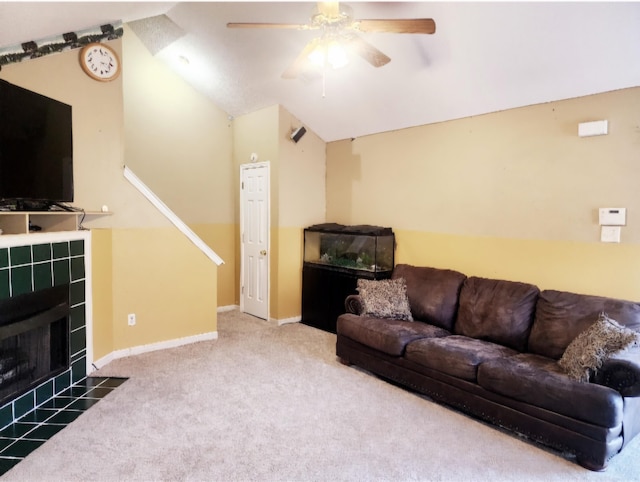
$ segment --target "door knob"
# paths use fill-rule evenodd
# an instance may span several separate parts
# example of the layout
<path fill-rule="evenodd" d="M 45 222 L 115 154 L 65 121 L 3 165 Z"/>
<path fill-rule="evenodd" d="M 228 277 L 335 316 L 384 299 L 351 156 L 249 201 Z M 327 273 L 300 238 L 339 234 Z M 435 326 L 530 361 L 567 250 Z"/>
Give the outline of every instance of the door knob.
<path fill-rule="evenodd" d="M 265 250 L 261 250 L 260 253 L 261 255 L 265 256 L 267 253 L 267 251 Z"/>

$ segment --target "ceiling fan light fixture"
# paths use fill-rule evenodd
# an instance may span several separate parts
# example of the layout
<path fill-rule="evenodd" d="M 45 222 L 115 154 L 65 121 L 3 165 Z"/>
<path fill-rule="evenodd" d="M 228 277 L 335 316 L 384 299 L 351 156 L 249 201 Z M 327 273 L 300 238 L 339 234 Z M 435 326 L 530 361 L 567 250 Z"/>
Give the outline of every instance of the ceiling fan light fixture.
<path fill-rule="evenodd" d="M 349 60 L 346 50 L 337 40 L 328 40 L 330 41 L 319 42 L 317 46 L 312 50 L 308 56 L 309 61 L 317 67 L 323 68 L 327 65 L 334 69 L 338 69 L 347 65 Z"/>
<path fill-rule="evenodd" d="M 381 67 L 390 62 L 391 58 L 356 34 L 362 32 L 392 33 L 403 34 L 434 34 L 436 29 L 435 22 L 432 18 L 388 19 L 354 19 L 352 8 L 339 2 L 318 2 L 311 17 L 311 22 L 306 24 L 280 23 L 237 23 L 233 22 L 227 23 L 227 28 L 255 28 L 278 29 L 321 30 L 320 36 L 308 42 L 293 63 L 289 65 L 282 75 L 283 79 L 294 79 L 311 72 L 317 74 L 320 70 L 324 74 L 328 66 L 334 70 L 347 65 L 351 56 L 357 56 L 362 58 L 374 67 Z"/>
<path fill-rule="evenodd" d="M 345 49 L 338 41 L 334 40 L 328 43 L 327 50 L 327 59 L 329 63 L 333 69 L 337 69 L 343 67 L 347 65 L 349 60 Z"/>
<path fill-rule="evenodd" d="M 309 61 L 316 66 L 323 67 L 325 63 L 325 45 L 319 44 L 309 53 L 308 58 Z"/>
<path fill-rule="evenodd" d="M 327 27 L 334 27 L 345 26 L 352 22 L 353 18 L 353 11 L 350 6 L 337 2 L 318 2 L 312 13 L 311 19 L 313 25 L 320 28 Z"/>

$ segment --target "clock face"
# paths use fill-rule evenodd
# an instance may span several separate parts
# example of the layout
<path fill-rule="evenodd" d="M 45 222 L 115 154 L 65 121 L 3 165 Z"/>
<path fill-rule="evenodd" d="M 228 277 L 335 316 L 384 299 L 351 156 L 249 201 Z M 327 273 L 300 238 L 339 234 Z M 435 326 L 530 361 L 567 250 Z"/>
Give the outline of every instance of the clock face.
<path fill-rule="evenodd" d="M 91 77 L 97 80 L 104 81 L 114 80 L 119 74 L 120 70 L 120 63 L 116 53 L 111 48 L 99 43 L 95 43 L 85 46 L 82 50 L 80 56 L 80 60 L 84 71 Z"/>

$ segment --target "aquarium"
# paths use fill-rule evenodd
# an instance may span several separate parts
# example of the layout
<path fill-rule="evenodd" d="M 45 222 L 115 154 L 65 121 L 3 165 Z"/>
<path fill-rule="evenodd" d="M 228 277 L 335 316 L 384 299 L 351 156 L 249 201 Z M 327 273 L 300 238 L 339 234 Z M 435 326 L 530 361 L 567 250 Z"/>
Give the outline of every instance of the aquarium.
<path fill-rule="evenodd" d="M 348 226 L 332 223 L 310 226 L 304 230 L 304 262 L 330 267 L 349 270 L 358 270 L 370 272 L 379 272 L 392 271 L 394 264 L 394 235 L 391 229 L 377 226 L 364 225 L 356 226 Z"/>

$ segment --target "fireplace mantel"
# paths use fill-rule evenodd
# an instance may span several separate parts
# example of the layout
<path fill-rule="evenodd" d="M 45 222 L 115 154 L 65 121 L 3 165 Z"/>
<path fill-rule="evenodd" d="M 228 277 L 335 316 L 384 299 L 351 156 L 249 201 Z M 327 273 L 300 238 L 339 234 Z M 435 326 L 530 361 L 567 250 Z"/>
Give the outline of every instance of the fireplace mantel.
<path fill-rule="evenodd" d="M 0 229 L 3 235 L 13 235 L 37 233 L 67 232 L 71 231 L 82 230 L 81 223 L 86 218 L 92 218 L 111 215 L 113 213 L 106 211 L 90 211 L 75 210 L 71 211 L 0 211 Z M 37 232 L 33 229 L 37 227 Z"/>
<path fill-rule="evenodd" d="M 0 248 L 5 248 L 17 246 L 34 245 L 36 244 L 75 240 L 90 240 L 90 231 L 86 230 L 81 230 L 77 231 L 67 231 L 45 232 L 41 232 L 25 234 L 4 234 L 0 235 Z"/>

